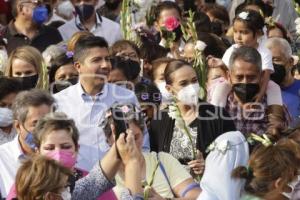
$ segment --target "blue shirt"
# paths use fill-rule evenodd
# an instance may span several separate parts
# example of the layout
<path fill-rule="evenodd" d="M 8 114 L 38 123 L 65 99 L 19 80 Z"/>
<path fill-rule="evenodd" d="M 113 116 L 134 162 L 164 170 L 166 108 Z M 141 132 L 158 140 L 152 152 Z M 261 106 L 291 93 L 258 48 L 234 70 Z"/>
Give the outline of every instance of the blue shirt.
<path fill-rule="evenodd" d="M 292 125 L 293 123 L 293 122 L 297 121 L 298 118 L 299 120 L 300 112 L 300 97 L 299 93 L 300 89 L 300 80 L 295 80 L 291 85 L 287 87 L 281 88 L 282 92 L 283 103 L 284 103 L 288 110 L 292 118 Z"/>
<path fill-rule="evenodd" d="M 66 113 L 68 117 L 72 118 L 75 122 L 80 134 L 79 143 L 80 147 L 77 159 L 77 167 L 84 170 L 90 171 L 94 165 L 100 160 L 101 160 L 109 148 L 103 131 L 100 125 L 104 118 L 107 110 L 115 103 L 132 103 L 138 106 L 138 101 L 134 93 L 131 91 L 113 84 L 107 83 L 104 85 L 102 91 L 95 96 L 94 99 L 84 91 L 80 83 L 69 87 L 54 95 L 58 106 L 58 111 Z M 145 134 L 144 141 L 144 145 L 149 148 L 149 136 Z"/>

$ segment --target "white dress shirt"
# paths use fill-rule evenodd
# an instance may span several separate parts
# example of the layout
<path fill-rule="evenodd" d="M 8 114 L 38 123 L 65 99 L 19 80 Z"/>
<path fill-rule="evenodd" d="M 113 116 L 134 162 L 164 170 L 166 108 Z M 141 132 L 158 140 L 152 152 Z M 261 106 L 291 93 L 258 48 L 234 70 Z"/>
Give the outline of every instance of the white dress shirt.
<path fill-rule="evenodd" d="M 96 22 L 95 26 L 89 31 L 92 33 L 96 36 L 99 36 L 104 37 L 110 46 L 115 42 L 121 39 L 122 39 L 121 29 L 119 24 L 107 18 L 100 16 L 96 13 Z M 85 29 L 81 23 L 79 17 L 77 16 L 71 20 L 67 22 L 63 25 L 58 28 L 59 31 L 64 41 L 66 41 L 70 39 L 74 33 L 85 30 Z"/>
<path fill-rule="evenodd" d="M 0 145 L 0 186 L 1 194 L 2 198 L 6 197 L 10 191 L 11 187 L 15 182 L 15 177 L 21 163 L 20 161 L 23 157 L 24 159 L 24 154 L 19 143 L 19 137 L 17 136 L 10 142 Z"/>
<path fill-rule="evenodd" d="M 98 161 L 102 158 L 109 148 L 103 131 L 101 127 L 99 127 L 104 117 L 107 110 L 116 102 L 123 103 L 132 103 L 138 105 L 138 100 L 133 92 L 124 88 L 118 86 L 114 84 L 106 83 L 100 93 L 95 96 L 94 101 L 90 95 L 85 93 L 80 83 L 69 87 L 54 95 L 58 105 L 58 110 L 65 113 L 74 120 L 78 129 L 80 134 L 79 143 L 80 144 L 79 153 L 77 160 L 77 167 L 89 171 L 94 165 Z"/>

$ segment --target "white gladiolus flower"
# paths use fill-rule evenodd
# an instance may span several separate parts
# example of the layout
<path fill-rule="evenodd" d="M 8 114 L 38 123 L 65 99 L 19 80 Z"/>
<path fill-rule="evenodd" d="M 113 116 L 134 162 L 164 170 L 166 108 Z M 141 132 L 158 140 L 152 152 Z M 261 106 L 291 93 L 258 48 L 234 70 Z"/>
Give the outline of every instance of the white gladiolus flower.
<path fill-rule="evenodd" d="M 295 24 L 298 25 L 300 24 L 300 17 L 299 17 L 295 20 Z"/>
<path fill-rule="evenodd" d="M 300 24 L 296 25 L 296 33 L 299 34 L 300 34 Z"/>
<path fill-rule="evenodd" d="M 198 51 L 203 51 L 206 47 L 207 45 L 203 42 L 199 40 L 196 42 L 195 49 Z"/>
<path fill-rule="evenodd" d="M 175 106 L 171 104 L 170 106 L 169 104 L 169 112 L 168 113 L 171 118 L 174 119 L 180 118 L 180 114 L 176 106 Z"/>

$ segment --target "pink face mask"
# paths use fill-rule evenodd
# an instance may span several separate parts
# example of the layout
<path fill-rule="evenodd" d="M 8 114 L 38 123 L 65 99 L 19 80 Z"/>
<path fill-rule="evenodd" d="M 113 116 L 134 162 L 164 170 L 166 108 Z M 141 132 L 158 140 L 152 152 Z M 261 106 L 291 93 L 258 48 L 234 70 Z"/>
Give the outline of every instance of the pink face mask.
<path fill-rule="evenodd" d="M 53 159 L 57 161 L 67 168 L 71 168 L 75 166 L 76 162 L 76 157 L 70 150 L 66 150 L 60 149 L 62 150 L 57 150 L 49 152 L 45 155 L 48 155 L 46 156 Z"/>
<path fill-rule="evenodd" d="M 224 77 L 220 77 L 218 78 L 217 78 L 213 80 L 211 80 L 210 84 L 207 89 L 208 90 L 214 89 L 214 86 L 215 88 L 217 84 L 227 81 L 226 80 Z"/>

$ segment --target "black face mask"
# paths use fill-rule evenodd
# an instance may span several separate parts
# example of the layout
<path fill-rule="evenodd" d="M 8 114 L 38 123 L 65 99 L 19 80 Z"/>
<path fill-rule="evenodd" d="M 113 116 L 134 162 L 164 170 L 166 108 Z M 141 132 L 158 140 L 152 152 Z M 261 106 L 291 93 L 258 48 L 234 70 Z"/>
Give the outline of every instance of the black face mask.
<path fill-rule="evenodd" d="M 265 6 L 265 16 L 266 14 L 265 18 L 266 17 L 272 16 L 272 14 L 274 9 L 270 4 L 266 3 L 265 3 L 264 8 Z"/>
<path fill-rule="evenodd" d="M 240 100 L 244 103 L 252 102 L 254 97 L 259 91 L 259 84 L 253 83 L 246 83 L 248 84 L 242 83 L 238 83 L 233 85 L 233 90 L 234 92 Z"/>
<path fill-rule="evenodd" d="M 90 19 L 93 14 L 95 9 L 94 6 L 94 5 L 87 4 L 83 4 L 81 5 L 75 6 L 75 10 L 76 12 L 79 16 L 82 21 L 86 21 L 86 20 Z"/>
<path fill-rule="evenodd" d="M 38 80 L 38 74 L 34 75 L 25 77 L 19 77 L 15 78 L 21 83 L 22 90 L 29 90 L 35 88 L 36 85 Z"/>
<path fill-rule="evenodd" d="M 159 32 L 155 34 L 154 37 L 154 42 L 158 44 L 160 43 L 161 39 L 161 34 Z"/>
<path fill-rule="evenodd" d="M 135 80 L 138 76 L 141 70 L 139 63 L 135 62 L 132 62 L 132 65 L 128 67 L 125 71 L 125 73 L 126 77 L 130 80 Z"/>
<path fill-rule="evenodd" d="M 54 83 L 52 89 L 53 94 L 57 93 L 67 88 L 72 85 L 74 85 L 78 82 L 78 78 L 76 76 L 75 78 L 71 78 L 63 81 L 59 81 Z"/>
<path fill-rule="evenodd" d="M 219 36 L 222 36 L 223 32 L 222 28 L 222 24 L 220 22 L 214 21 L 212 22 L 211 23 L 211 29 L 212 33 L 213 33 Z"/>
<path fill-rule="evenodd" d="M 284 66 L 283 65 L 275 64 L 273 62 L 274 69 L 274 73 L 271 74 L 270 79 L 272 80 L 279 85 L 282 83 L 286 75 L 286 71 Z"/>
<path fill-rule="evenodd" d="M 105 5 L 108 9 L 112 10 L 116 10 L 121 2 L 121 0 L 107 0 L 105 3 Z"/>

